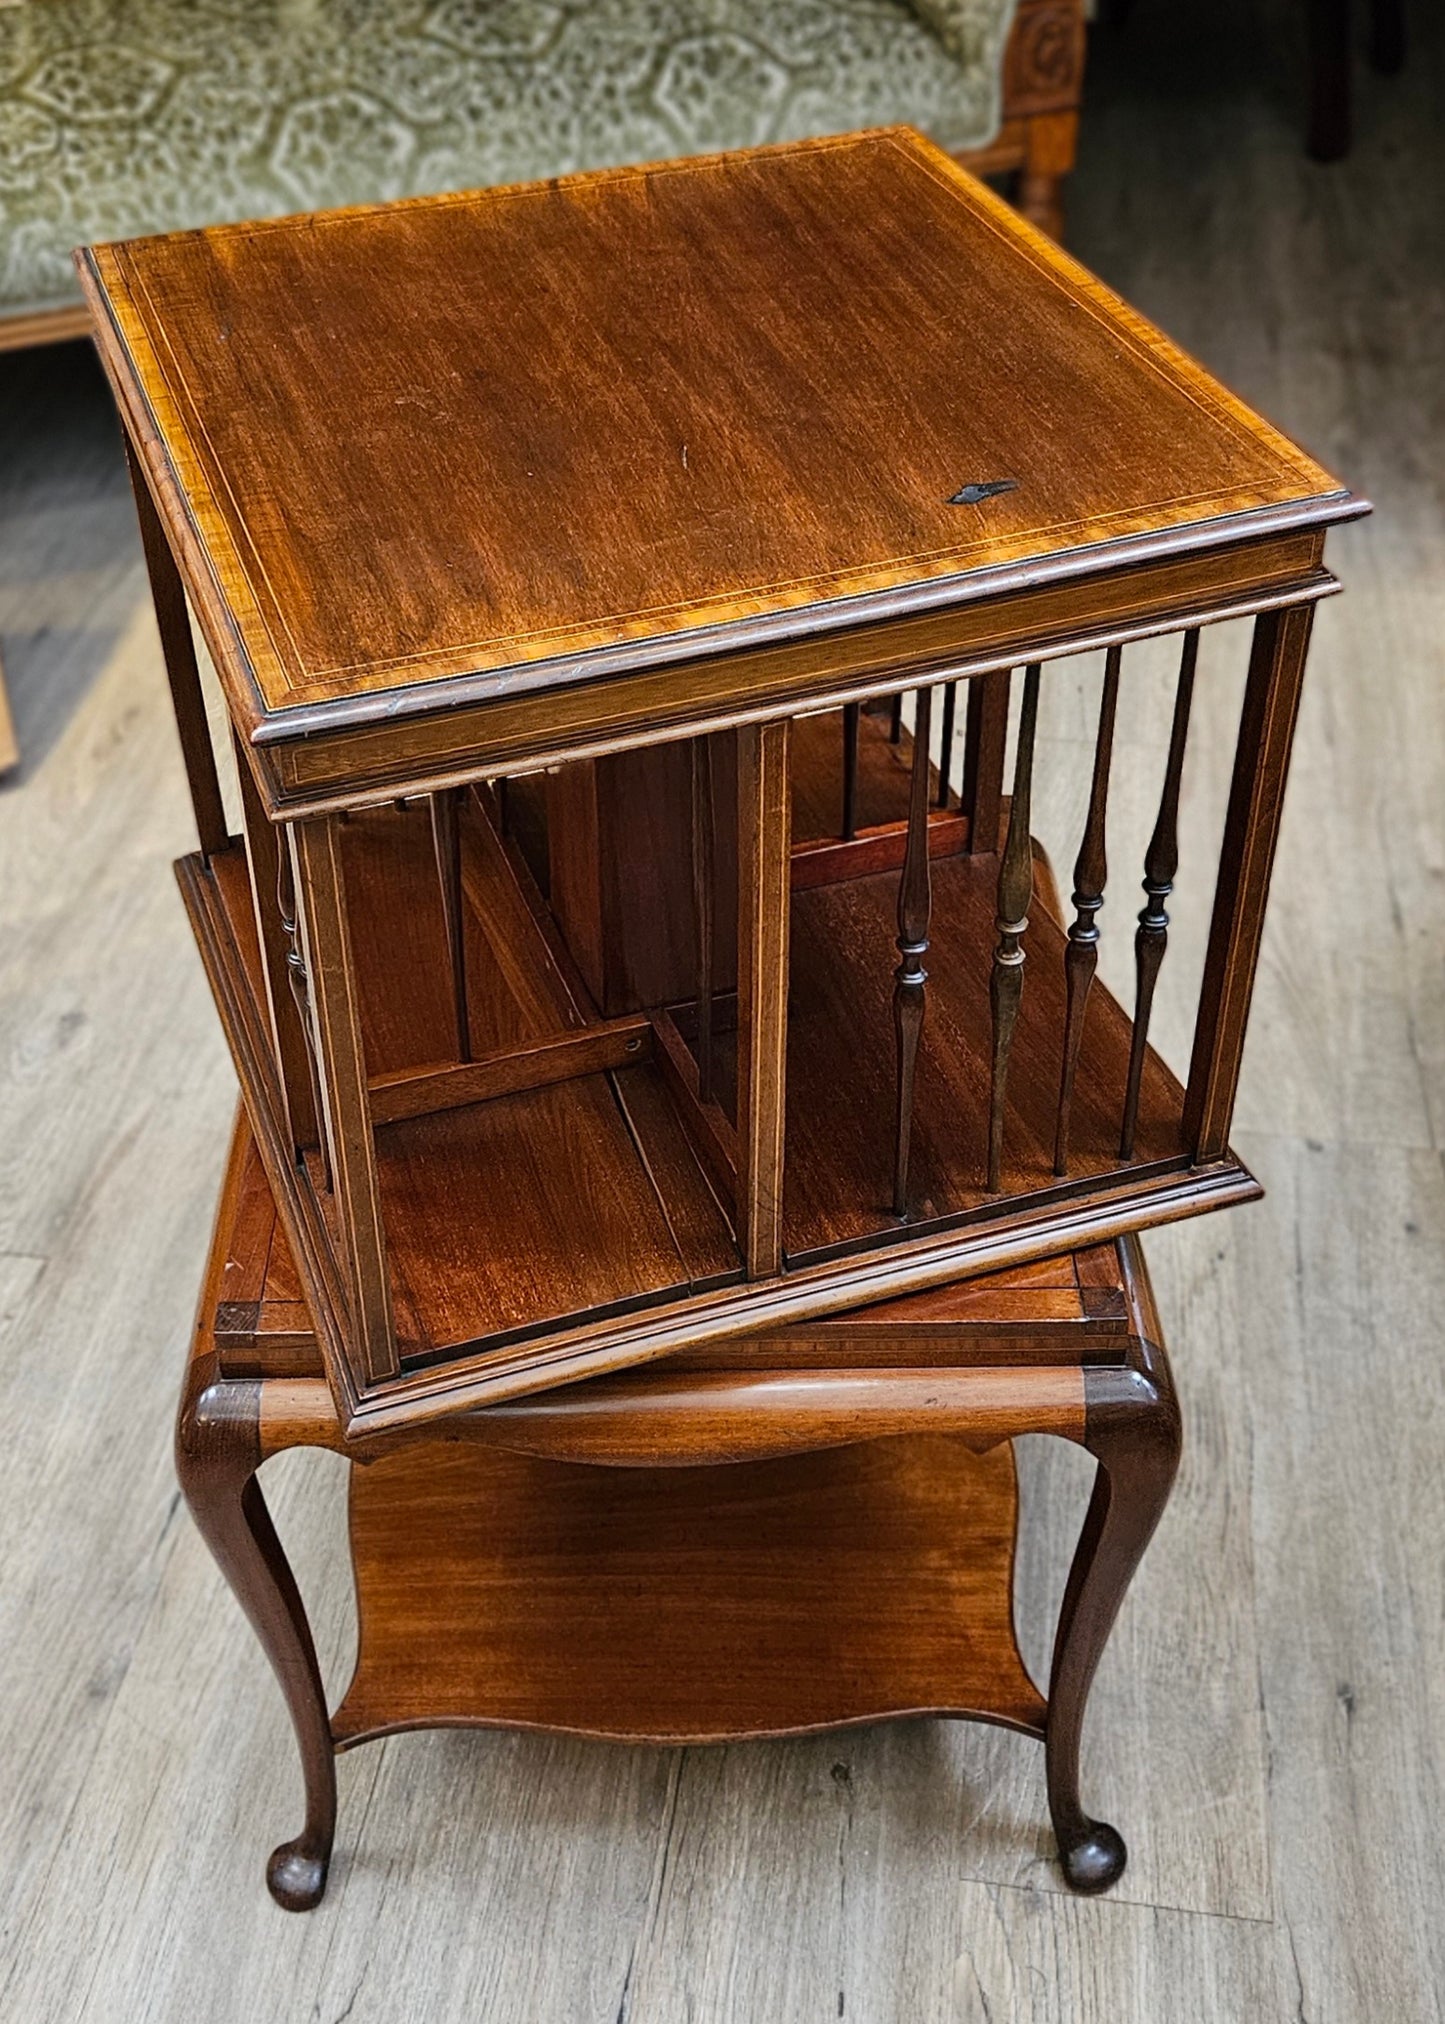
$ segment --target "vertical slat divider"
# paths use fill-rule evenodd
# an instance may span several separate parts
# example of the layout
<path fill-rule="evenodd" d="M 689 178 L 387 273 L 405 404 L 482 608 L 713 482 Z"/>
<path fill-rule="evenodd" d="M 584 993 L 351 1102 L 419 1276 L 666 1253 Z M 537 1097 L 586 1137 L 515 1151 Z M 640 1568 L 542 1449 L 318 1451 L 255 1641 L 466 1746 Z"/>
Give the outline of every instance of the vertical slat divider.
<path fill-rule="evenodd" d="M 692 861 L 694 908 L 697 943 L 696 989 L 697 1011 L 696 1054 L 699 1098 L 705 1103 L 712 1101 L 713 1085 L 714 944 L 714 830 L 711 747 L 706 736 L 694 738 L 690 744 Z"/>
<path fill-rule="evenodd" d="M 1136 982 L 1135 1012 L 1120 1141 L 1120 1158 L 1133 1157 L 1143 1066 L 1157 978 L 1167 949 L 1169 918 L 1166 906 L 1178 868 L 1178 809 L 1200 634 L 1195 627 L 1184 634 L 1166 770 L 1156 822 L 1146 851 L 1143 887 L 1146 896 L 1135 938 Z"/>
<path fill-rule="evenodd" d="M 253 911 L 261 957 L 274 1056 L 280 1080 L 293 1158 L 299 1159 L 305 1147 L 323 1147 L 318 1108 L 315 1067 L 308 1024 L 304 970 L 297 974 L 300 961 L 289 873 L 289 859 L 284 837 L 267 817 L 240 739 L 234 738 Z"/>
<path fill-rule="evenodd" d="M 928 947 L 931 912 L 931 883 L 928 828 L 932 690 L 924 687 L 916 694 L 913 753 L 905 858 L 899 882 L 897 908 L 897 945 L 901 959 L 894 973 L 893 1014 L 896 1050 L 896 1096 L 893 1194 L 893 1213 L 902 1219 L 907 1213 L 907 1191 L 916 1062 L 924 1014 L 927 973 L 923 963 Z"/>
<path fill-rule="evenodd" d="M 202 854 L 208 858 L 225 849 L 230 839 L 209 728 L 184 587 L 154 502 L 146 476 L 126 436 L 125 450 L 164 660 Z"/>
<path fill-rule="evenodd" d="M 468 789 L 457 788 L 434 791 L 428 797 L 432 836 L 442 904 L 452 988 L 455 1049 L 459 1062 L 468 1062 L 472 1059 L 465 949 L 465 919 L 463 905 L 460 824 L 461 807 Z"/>
<path fill-rule="evenodd" d="M 841 834 L 844 841 L 854 841 L 857 829 L 857 791 L 861 706 L 855 702 L 844 705 L 843 711 L 842 817 Z"/>
<path fill-rule="evenodd" d="M 903 723 L 903 696 L 901 690 L 891 698 L 890 713 L 889 742 L 896 745 L 901 742 Z"/>
<path fill-rule="evenodd" d="M 1058 1177 L 1067 1173 L 1073 1088 L 1090 990 L 1096 972 L 1099 935 L 1097 916 L 1102 905 L 1107 877 L 1106 812 L 1122 647 L 1107 649 L 1096 740 L 1088 815 L 1074 871 L 1074 920 L 1069 929 L 1065 959 L 1066 981 L 1066 1014 L 1053 1169 Z"/>
<path fill-rule="evenodd" d="M 398 1362 L 363 1041 L 346 903 L 339 822 L 325 815 L 293 824 L 290 833 L 302 955 L 309 983 L 313 1025 L 321 1076 L 321 1102 L 344 1252 L 343 1263 L 350 1295 L 351 1335 L 366 1385 L 397 1375 Z"/>
<path fill-rule="evenodd" d="M 326 1191 L 332 1191 L 333 1175 L 329 1141 L 324 1126 L 321 1073 L 317 1056 L 313 1011 L 307 966 L 303 951 L 296 898 L 294 866 L 288 831 L 279 836 L 276 863 L 276 906 L 285 942 L 286 975 L 292 1002 L 303 1033 L 311 1094 Z"/>
<path fill-rule="evenodd" d="M 1315 607 L 1308 604 L 1263 614 L 1256 620 L 1225 825 L 1183 1116 L 1184 1135 L 1196 1163 L 1216 1159 L 1225 1153 L 1281 815 L 1293 737 Z"/>
<path fill-rule="evenodd" d="M 952 751 L 955 733 L 957 694 L 957 681 L 945 684 L 942 716 L 937 806 L 945 810 L 949 807 L 952 763 Z"/>
<path fill-rule="evenodd" d="M 1041 664 L 1032 662 L 1025 672 L 1008 832 L 998 877 L 996 926 L 999 938 L 994 951 L 990 988 L 992 1045 L 987 1181 L 988 1192 L 998 1192 L 1001 1182 L 1006 1092 L 1011 1049 L 1021 996 L 1025 952 L 1023 946 L 1033 888 L 1033 865 L 1030 832 L 1032 775 Z"/>
<path fill-rule="evenodd" d="M 1003 787 L 1012 673 L 1006 668 L 972 678 L 967 685 L 965 720 L 965 744 L 960 804 L 969 821 L 968 854 L 993 855 L 999 847 L 1003 800 Z"/>
<path fill-rule="evenodd" d="M 739 927 L 738 1238 L 747 1274 L 754 1279 L 771 1276 L 781 1271 L 790 893 L 790 721 L 742 728 L 738 734 Z"/>

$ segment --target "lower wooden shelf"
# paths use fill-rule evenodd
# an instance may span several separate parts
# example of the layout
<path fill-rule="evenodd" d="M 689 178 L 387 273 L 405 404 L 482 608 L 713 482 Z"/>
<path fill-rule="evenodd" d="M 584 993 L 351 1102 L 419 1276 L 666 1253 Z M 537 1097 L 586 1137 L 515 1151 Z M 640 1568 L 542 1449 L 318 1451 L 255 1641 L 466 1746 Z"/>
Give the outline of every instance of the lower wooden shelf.
<path fill-rule="evenodd" d="M 357 1438 L 336 1414 L 312 1338 L 295 1327 L 295 1283 L 274 1208 L 259 1189 L 250 1128 L 235 1135 L 177 1428 L 178 1471 L 189 1506 L 271 1659 L 295 1726 L 307 1791 L 305 1828 L 272 1854 L 267 1881 L 283 1906 L 306 1909 L 323 1895 L 336 1821 L 335 1752 L 400 1729 L 493 1724 L 663 1745 L 795 1734 L 888 1718 L 955 1714 L 1007 1725 L 1044 1740 L 1050 1808 L 1066 1877 L 1077 1890 L 1105 1889 L 1124 1869 L 1125 1843 L 1079 1801 L 1079 1744 L 1090 1685 L 1121 1599 L 1169 1495 L 1179 1452 L 1179 1420 L 1142 1259 L 1134 1239 L 839 1318 L 453 1414 L 446 1433 L 402 1427 Z M 318 1445 L 353 1460 L 350 1539 L 360 1622 L 355 1675 L 331 1716 L 301 1600 L 267 1513 L 256 1472 L 271 1454 Z M 1024 1669 L 1014 1630 L 1013 1572 L 1018 1506 L 1012 1439 L 1048 1433 L 1088 1448 L 1099 1471 L 1064 1598 L 1046 1699 Z M 260 1376 L 225 1375 L 216 1324 L 248 1306 Z M 261 1300 L 231 1301 L 241 1273 Z"/>
<path fill-rule="evenodd" d="M 1046 1703 L 1026 1673 L 1013 1635 L 1012 1582 L 1018 1494 L 1010 1445 L 976 1456 L 959 1437 L 921 1434 L 755 1463 L 693 1468 L 616 1469 L 462 1445 L 424 1444 L 352 1472 L 351 1537 L 361 1627 L 357 1670 L 331 1725 L 341 1747 L 395 1730 L 440 1725 L 502 1725 L 671 1744 L 787 1734 L 924 1712 L 972 1715 L 1042 1735 Z"/>

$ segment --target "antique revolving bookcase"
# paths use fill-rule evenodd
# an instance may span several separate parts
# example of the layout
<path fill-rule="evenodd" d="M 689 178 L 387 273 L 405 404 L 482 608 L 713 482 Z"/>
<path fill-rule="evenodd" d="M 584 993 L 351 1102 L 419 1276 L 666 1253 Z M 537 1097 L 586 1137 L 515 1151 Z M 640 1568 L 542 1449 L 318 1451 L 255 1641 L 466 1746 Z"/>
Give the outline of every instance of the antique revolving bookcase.
<path fill-rule="evenodd" d="M 90 249 L 80 267 L 125 429 L 201 845 L 178 874 L 239 1072 L 246 1118 L 197 1343 L 213 1417 L 232 1387 L 306 1386 L 309 1435 L 363 1460 L 413 1441 L 420 1484 L 441 1482 L 439 1434 L 497 1441 L 610 1416 L 624 1427 L 692 1402 L 688 1433 L 602 1439 L 609 1462 L 729 1464 L 789 1450 L 766 1374 L 839 1382 L 839 1364 L 909 1372 L 906 1423 L 927 1434 L 924 1372 L 1059 1371 L 1160 1399 L 1131 1232 L 1258 1193 L 1227 1141 L 1298 699 L 1328 526 L 1364 506 L 918 135 L 897 131 Z M 1189 1061 L 1180 1081 L 1148 1042 L 1179 854 L 1178 808 L 1203 626 L 1244 616 L 1254 625 Z M 1068 906 L 1030 834 L 1034 752 L 1056 662 L 1097 651 L 1104 673 Z M 1147 764 L 1156 808 L 1127 1003 L 1095 980 L 1111 775 Z M 1113 737 L 1129 710 L 1129 642 L 1179 636 L 1173 723 L 1157 754 Z M 631 1734 L 745 1733 L 822 1721 L 782 1705 L 649 1722 L 553 1711 L 557 1725 Z M 223 686 L 241 789 L 243 835 L 229 834 L 197 674 L 188 603 Z M 929 1705 L 991 1712 L 984 1689 L 914 1684 L 831 1702 L 828 1719 Z M 423 1690 L 407 1719 L 550 1719 L 473 1684 L 449 1715 Z M 1044 1729 L 1043 1701 L 999 1692 L 993 1716 Z M 334 1744 L 403 1720 L 381 1692 Z M 437 1543 L 487 1500 L 476 1484 L 451 1492 Z M 741 1388 L 725 1407 L 694 1398 L 698 1372 Z M 1070 1289 L 1057 1313 L 1028 1300 L 1058 1270 Z M 1118 1872 L 1097 1850 L 1074 1864 L 1084 1886 Z M 989 1355 L 959 1345 L 990 1300 Z M 1091 1309 L 1078 1259 L 1106 1260 Z M 1061 1346 L 1049 1321 L 1096 1325 Z"/>

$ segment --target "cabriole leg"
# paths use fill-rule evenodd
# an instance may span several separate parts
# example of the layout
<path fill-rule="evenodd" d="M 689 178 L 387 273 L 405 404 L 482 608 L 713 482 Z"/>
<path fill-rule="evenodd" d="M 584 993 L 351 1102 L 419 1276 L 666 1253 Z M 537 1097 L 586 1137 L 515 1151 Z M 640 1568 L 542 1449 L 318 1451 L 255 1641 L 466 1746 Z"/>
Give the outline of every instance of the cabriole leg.
<path fill-rule="evenodd" d="M 333 1745 L 322 1682 L 304 1606 L 255 1476 L 261 1457 L 259 1437 L 259 1383 L 218 1380 L 200 1364 L 181 1404 L 176 1437 L 177 1473 L 184 1496 L 200 1532 L 251 1623 L 281 1686 L 296 1734 L 305 1785 L 305 1823 L 299 1835 L 275 1848 L 267 1865 L 267 1882 L 275 1901 L 287 1910 L 312 1909 L 324 1894 L 335 1829 L 336 1787 Z"/>
<path fill-rule="evenodd" d="M 1180 1420 L 1163 1349 L 1145 1343 L 1143 1360 L 1136 1367 L 1096 1369 L 1087 1373 L 1085 1445 L 1099 1462 L 1095 1485 L 1069 1575 L 1058 1624 L 1051 1675 L 1046 1734 L 1046 1760 L 1049 1804 L 1065 1878 L 1076 1891 L 1093 1894 L 1109 1888 L 1124 1872 L 1128 1851 L 1118 1830 L 1086 1813 L 1079 1796 L 1079 1750 L 1083 1718 L 1096 1669 L 1128 1586 L 1167 1503 L 1180 1455 Z"/>

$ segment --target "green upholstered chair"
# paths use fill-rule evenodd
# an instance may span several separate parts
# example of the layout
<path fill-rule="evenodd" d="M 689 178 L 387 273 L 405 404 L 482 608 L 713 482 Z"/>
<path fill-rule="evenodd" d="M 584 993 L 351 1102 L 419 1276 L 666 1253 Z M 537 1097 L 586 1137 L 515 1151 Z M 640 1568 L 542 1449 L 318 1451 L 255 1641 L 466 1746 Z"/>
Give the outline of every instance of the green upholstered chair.
<path fill-rule="evenodd" d="M 0 0 L 0 347 L 83 330 L 69 249 L 85 241 L 487 184 L 901 121 L 918 125 L 949 151 L 1022 176 L 1021 201 L 1045 225 L 1057 226 L 1059 180 L 1070 164 L 1082 58 L 1081 0 L 667 0 Z"/>

